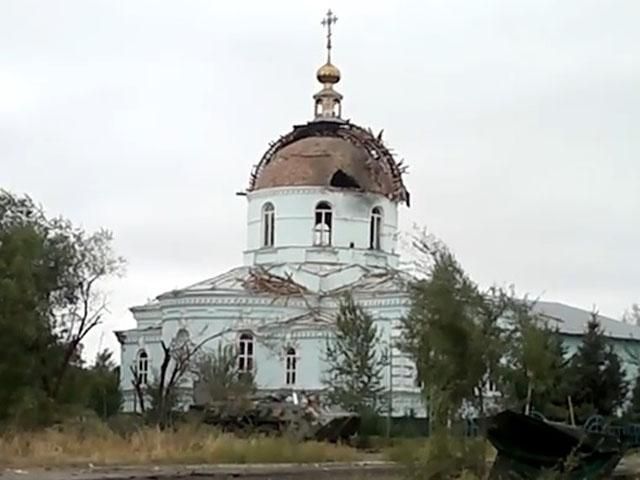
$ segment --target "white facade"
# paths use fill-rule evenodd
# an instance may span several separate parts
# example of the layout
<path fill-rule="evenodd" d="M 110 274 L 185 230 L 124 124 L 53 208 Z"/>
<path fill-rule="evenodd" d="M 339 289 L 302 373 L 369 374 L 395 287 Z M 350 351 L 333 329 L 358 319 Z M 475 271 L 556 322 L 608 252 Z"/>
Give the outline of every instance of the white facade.
<path fill-rule="evenodd" d="M 136 407 L 133 383 L 133 368 L 149 383 L 157 376 L 163 357 L 162 345 L 187 338 L 196 345 L 205 342 L 203 349 L 216 349 L 220 342 L 233 344 L 239 348 L 242 362 L 255 370 L 258 388 L 265 390 L 287 389 L 309 391 L 321 390 L 326 365 L 323 359 L 327 335 L 332 332 L 339 294 L 347 291 L 374 317 L 382 334 L 384 349 L 393 348 L 383 382 L 392 392 L 393 415 L 425 414 L 420 392 L 415 383 L 415 368 L 406 356 L 393 347 L 399 338 L 399 325 L 409 306 L 406 285 L 409 276 L 400 270 L 397 247 L 399 206 L 410 201 L 402 180 L 403 169 L 378 135 L 341 119 L 342 96 L 332 88 L 340 79 L 340 71 L 328 60 L 316 74 L 323 87 L 314 97 L 314 121 L 298 126 L 272 144 L 253 171 L 247 193 L 247 234 L 243 265 L 183 289 L 164 293 L 148 304 L 131 308 L 136 324 L 136 328 L 116 333 L 121 344 L 121 386 L 125 396 L 124 410 L 132 412 Z M 589 320 L 588 312 L 552 304 L 543 304 L 540 313 L 558 323 L 560 330 L 571 336 Z M 615 334 L 618 322 L 606 320 L 605 330 L 611 330 L 614 338 L 631 339 L 637 349 L 640 328 Z M 181 385 L 185 408 L 193 402 L 193 380 L 188 377 Z M 222 336 L 205 341 L 223 331 Z"/>
<path fill-rule="evenodd" d="M 337 306 L 336 297 L 346 289 L 351 290 L 359 303 L 373 314 L 385 340 L 382 349 L 398 340 L 398 325 L 407 308 L 407 299 L 403 291 L 405 278 L 400 271 L 352 265 L 310 263 L 270 265 L 259 270 L 281 278 L 289 278 L 305 290 L 302 295 L 277 296 L 247 292 L 245 285 L 256 271 L 250 266 L 238 268 L 175 293 L 171 292 L 160 296 L 150 304 L 132 309 L 138 324 L 136 329 L 118 333 L 122 346 L 122 370 L 121 383 L 125 396 L 125 410 L 134 410 L 135 402 L 130 367 L 135 365 L 140 352 L 145 352 L 149 359 L 149 381 L 156 375 L 163 357 L 160 341 L 168 345 L 177 337 L 180 330 L 186 330 L 194 343 L 198 343 L 215 333 L 231 329 L 227 334 L 208 343 L 207 348 L 215 349 L 219 341 L 239 344 L 241 333 L 250 333 L 254 339 L 253 359 L 258 387 L 265 390 L 285 389 L 315 391 L 322 389 L 322 378 L 325 367 L 323 357 L 327 333 L 330 331 Z M 394 349 L 392 365 L 386 370 L 384 384 L 389 386 L 389 373 L 393 371 L 394 413 L 398 415 L 408 414 L 411 409 L 419 414 L 421 407 L 418 390 L 414 384 L 415 372 L 409 361 Z M 287 353 L 292 348 L 296 351 L 296 376 L 294 384 L 286 384 Z M 184 386 L 187 404 L 192 386 L 189 380 Z"/>
<path fill-rule="evenodd" d="M 409 308 L 406 287 L 407 275 L 397 269 L 399 258 L 397 251 L 398 203 L 379 193 L 325 186 L 287 186 L 254 190 L 247 193 L 247 237 L 243 266 L 185 288 L 160 295 L 149 304 L 131 308 L 138 327 L 117 334 L 122 346 L 121 386 L 125 394 L 125 410 L 130 411 L 136 408 L 132 369 L 148 363 L 147 381 L 151 382 L 158 372 L 163 357 L 162 342 L 169 346 L 181 333 L 197 344 L 220 332 L 227 331 L 224 335 L 206 342 L 205 349 L 215 350 L 220 342 L 234 344 L 247 353 L 246 339 L 241 340 L 241 335 L 250 335 L 253 340 L 250 360 L 255 369 L 257 386 L 263 390 L 283 390 L 318 391 L 323 389 L 322 379 L 326 368 L 324 354 L 327 336 L 331 332 L 339 295 L 347 290 L 375 318 L 383 339 L 382 349 L 397 344 L 400 320 Z M 394 415 L 423 414 L 419 390 L 415 385 L 415 370 L 407 358 L 394 348 L 383 382 L 385 386 L 393 389 L 392 407 Z M 184 407 L 192 403 L 192 381 L 190 377 L 182 384 Z M 277 283 L 285 283 L 287 293 L 279 294 L 258 285 L 262 281 L 275 288 Z"/>
<path fill-rule="evenodd" d="M 299 263 L 314 262 L 368 265 L 366 266 L 398 267 L 397 242 L 398 212 L 396 204 L 380 194 L 345 191 L 323 187 L 278 187 L 248 193 L 247 246 L 244 255 L 244 265 L 260 265 L 278 263 Z M 332 218 L 330 245 L 319 245 L 316 239 L 316 206 L 324 202 L 331 206 Z M 274 214 L 274 227 L 275 240 L 273 246 L 265 245 L 265 224 L 263 220 L 265 205 L 273 205 Z M 371 247 L 372 217 L 375 207 L 381 212 L 380 246 L 376 249 Z"/>

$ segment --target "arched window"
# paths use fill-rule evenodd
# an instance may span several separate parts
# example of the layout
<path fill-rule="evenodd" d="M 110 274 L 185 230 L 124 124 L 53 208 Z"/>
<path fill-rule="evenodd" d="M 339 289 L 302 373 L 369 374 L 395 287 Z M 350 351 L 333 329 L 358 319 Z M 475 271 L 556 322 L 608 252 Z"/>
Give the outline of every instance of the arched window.
<path fill-rule="evenodd" d="M 380 250 L 381 248 L 382 219 L 382 209 L 379 207 L 374 207 L 371 212 L 370 225 L 370 245 L 369 245 L 371 249 Z"/>
<path fill-rule="evenodd" d="M 262 213 L 262 246 L 267 247 L 271 247 L 274 245 L 275 235 L 275 209 L 272 203 L 267 203 L 263 206 Z"/>
<path fill-rule="evenodd" d="M 188 348 L 188 345 L 190 341 L 190 334 L 185 328 L 181 328 L 176 334 L 174 341 L 174 347 L 180 349 L 184 348 Z"/>
<path fill-rule="evenodd" d="M 331 205 L 327 202 L 322 201 L 317 204 L 315 210 L 314 239 L 314 245 L 321 246 L 326 246 L 331 245 L 332 215 L 332 210 Z"/>
<path fill-rule="evenodd" d="M 296 376 L 297 360 L 295 348 L 289 347 L 286 352 L 285 363 L 285 384 L 290 386 L 291 385 L 295 385 L 296 381 Z"/>
<path fill-rule="evenodd" d="M 254 339 L 252 335 L 248 333 L 242 333 L 239 338 L 238 359 L 238 369 L 242 372 L 249 372 L 253 371 L 254 363 Z"/>
<path fill-rule="evenodd" d="M 141 385 L 147 385 L 148 381 L 148 377 L 149 359 L 147 352 L 144 350 L 140 350 L 137 357 L 136 366 L 137 382 Z"/>

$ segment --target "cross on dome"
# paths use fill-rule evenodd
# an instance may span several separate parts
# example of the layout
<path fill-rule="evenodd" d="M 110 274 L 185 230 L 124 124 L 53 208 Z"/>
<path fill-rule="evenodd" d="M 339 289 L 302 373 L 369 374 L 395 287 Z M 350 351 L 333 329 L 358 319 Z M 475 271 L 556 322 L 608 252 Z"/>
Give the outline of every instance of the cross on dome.
<path fill-rule="evenodd" d="M 331 39 L 332 33 L 331 28 L 333 24 L 337 23 L 338 18 L 337 18 L 330 9 L 328 11 L 325 17 L 320 23 L 327 28 L 327 63 L 331 63 L 331 47 L 332 49 Z"/>
<path fill-rule="evenodd" d="M 315 108 L 314 115 L 316 120 L 341 120 L 341 107 L 342 95 L 333 89 L 333 85 L 339 82 L 340 78 L 340 72 L 338 68 L 331 63 L 332 37 L 332 26 L 339 20 L 330 9 L 320 23 L 326 28 L 327 32 L 326 38 L 327 60 L 325 64 L 319 68 L 316 75 L 319 82 L 323 84 L 322 90 L 314 95 Z"/>

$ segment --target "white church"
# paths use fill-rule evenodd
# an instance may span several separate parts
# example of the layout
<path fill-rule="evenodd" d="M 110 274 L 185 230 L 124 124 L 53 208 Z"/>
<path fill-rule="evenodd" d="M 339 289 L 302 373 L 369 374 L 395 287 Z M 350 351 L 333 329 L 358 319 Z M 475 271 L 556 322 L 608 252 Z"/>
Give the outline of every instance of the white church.
<path fill-rule="evenodd" d="M 151 382 L 163 358 L 161 343 L 188 339 L 196 344 L 220 332 L 227 332 L 204 345 L 214 350 L 220 342 L 237 345 L 239 368 L 254 372 L 258 388 L 265 391 L 286 390 L 315 392 L 323 390 L 324 352 L 327 336 L 331 331 L 341 293 L 348 291 L 375 319 L 384 341 L 380 348 L 391 349 L 383 383 L 391 390 L 393 416 L 425 414 L 412 362 L 394 347 L 400 333 L 400 320 L 408 311 L 409 301 L 405 286 L 410 274 L 401 268 L 398 250 L 398 216 L 401 205 L 409 205 L 409 194 L 403 182 L 403 168 L 378 136 L 342 117 L 342 95 L 333 88 L 340 81 L 340 71 L 331 62 L 331 28 L 337 19 L 329 12 L 323 23 L 327 28 L 327 61 L 316 73 L 322 88 L 313 96 L 313 119 L 297 126 L 271 144 L 251 173 L 247 190 L 246 244 L 243 265 L 184 288 L 160 294 L 150 303 L 130 308 L 137 324 L 133 329 L 115 332 L 121 345 L 121 387 L 125 396 L 124 411 L 134 411 L 138 408 L 133 383 L 132 366 L 142 382 Z M 557 325 L 571 350 L 576 347 L 591 313 L 556 303 L 539 302 L 538 311 Z M 628 344 L 639 349 L 640 328 L 602 317 L 603 327 L 624 359 Z M 185 407 L 193 400 L 193 382 L 189 377 L 181 386 Z"/>

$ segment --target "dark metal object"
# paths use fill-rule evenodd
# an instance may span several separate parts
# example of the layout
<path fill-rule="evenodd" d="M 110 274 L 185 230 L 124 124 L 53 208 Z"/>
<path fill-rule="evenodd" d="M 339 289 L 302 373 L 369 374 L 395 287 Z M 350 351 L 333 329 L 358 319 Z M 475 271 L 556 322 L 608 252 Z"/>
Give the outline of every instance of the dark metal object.
<path fill-rule="evenodd" d="M 288 395 L 271 394 L 233 401 L 223 401 L 213 402 L 205 406 L 193 406 L 192 410 L 201 412 L 203 422 L 219 427 L 224 431 L 243 434 L 287 435 L 299 440 L 316 440 L 332 442 L 347 440 L 357 432 L 360 424 L 359 416 L 347 412 L 333 411 L 321 408 L 316 402 L 310 401 L 305 397 L 299 397 L 294 400 Z"/>
<path fill-rule="evenodd" d="M 622 457 L 624 449 L 619 439 L 608 433 L 586 431 L 585 429 L 564 424 L 546 421 L 541 419 L 509 411 L 505 411 L 487 419 L 487 437 L 497 450 L 498 454 L 488 478 L 502 480 L 539 478 L 547 472 L 558 472 L 568 479 L 597 479 L 609 477 Z"/>

